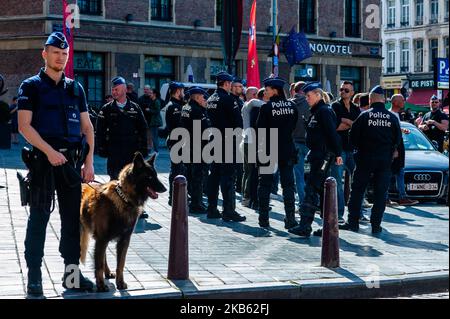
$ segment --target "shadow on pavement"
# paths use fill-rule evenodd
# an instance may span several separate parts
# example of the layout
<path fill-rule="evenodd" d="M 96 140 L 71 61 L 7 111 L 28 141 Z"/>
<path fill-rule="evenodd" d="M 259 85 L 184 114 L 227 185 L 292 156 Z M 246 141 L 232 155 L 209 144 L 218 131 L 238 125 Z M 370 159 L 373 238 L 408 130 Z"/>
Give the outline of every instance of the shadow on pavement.
<path fill-rule="evenodd" d="M 406 207 L 404 208 L 398 208 L 398 210 L 402 212 L 411 214 L 419 217 L 435 219 L 446 221 L 447 221 L 450 219 L 441 217 L 429 212 L 413 207 Z"/>
<path fill-rule="evenodd" d="M 360 245 L 348 242 L 347 240 L 340 238 L 339 241 L 339 245 L 342 250 L 355 253 L 357 257 L 378 257 L 382 255 L 384 254 L 371 246 L 367 245 Z"/>
<path fill-rule="evenodd" d="M 411 224 L 410 222 L 414 222 L 414 220 L 413 219 L 409 219 L 403 218 L 397 215 L 392 214 L 385 212 L 383 220 L 385 222 L 396 224 L 406 225 L 412 227 L 425 227 L 422 225 Z"/>

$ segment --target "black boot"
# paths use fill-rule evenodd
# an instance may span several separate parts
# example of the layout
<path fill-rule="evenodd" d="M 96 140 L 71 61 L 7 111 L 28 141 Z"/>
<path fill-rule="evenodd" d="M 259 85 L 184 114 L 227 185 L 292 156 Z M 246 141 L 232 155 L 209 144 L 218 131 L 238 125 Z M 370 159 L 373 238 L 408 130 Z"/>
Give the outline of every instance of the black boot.
<path fill-rule="evenodd" d="M 286 213 L 286 216 L 284 220 L 285 224 L 285 229 L 290 229 L 295 227 L 298 226 L 298 223 L 295 218 L 295 212 L 288 212 L 290 213 Z"/>
<path fill-rule="evenodd" d="M 210 219 L 219 219 L 223 217 L 221 213 L 220 213 L 218 209 L 214 209 L 216 210 L 208 210 L 207 213 L 207 218 Z"/>
<path fill-rule="evenodd" d="M 381 226 L 373 225 L 372 226 L 372 234 L 374 234 L 374 235 L 382 233 L 383 229 Z"/>
<path fill-rule="evenodd" d="M 75 283 L 71 281 L 75 278 L 73 278 L 73 272 L 65 272 L 63 277 L 62 280 L 62 286 L 66 289 L 70 289 L 80 291 L 93 291 L 94 286 L 93 282 L 83 276 L 80 270 L 78 270 L 79 272 L 79 287 L 72 287 L 71 285 Z"/>
<path fill-rule="evenodd" d="M 338 226 L 340 230 L 348 230 L 354 232 L 358 232 L 359 230 L 359 225 L 347 222 L 347 223 Z"/>
<path fill-rule="evenodd" d="M 200 215 L 202 214 L 206 214 L 207 212 L 206 206 L 205 208 L 203 204 L 191 204 L 189 208 L 190 212 L 190 214 Z"/>
<path fill-rule="evenodd" d="M 260 211 L 259 214 L 259 226 L 263 228 L 268 228 L 270 227 L 269 218 L 269 212 L 264 212 Z"/>
<path fill-rule="evenodd" d="M 237 222 L 242 222 L 246 220 L 246 217 L 241 215 L 236 212 L 226 213 L 224 212 L 222 217 L 223 221 L 230 222 L 230 221 Z"/>
<path fill-rule="evenodd" d="M 27 292 L 28 296 L 33 297 L 42 297 L 43 295 L 42 277 L 41 270 L 40 268 L 29 268 L 28 271 L 28 275 Z"/>
<path fill-rule="evenodd" d="M 314 218 L 308 217 L 301 217 L 301 220 L 299 225 L 295 227 L 288 230 L 290 234 L 291 233 L 297 235 L 301 237 L 309 238 L 311 234 L 312 230 L 311 223 L 312 225 L 313 219 Z"/>

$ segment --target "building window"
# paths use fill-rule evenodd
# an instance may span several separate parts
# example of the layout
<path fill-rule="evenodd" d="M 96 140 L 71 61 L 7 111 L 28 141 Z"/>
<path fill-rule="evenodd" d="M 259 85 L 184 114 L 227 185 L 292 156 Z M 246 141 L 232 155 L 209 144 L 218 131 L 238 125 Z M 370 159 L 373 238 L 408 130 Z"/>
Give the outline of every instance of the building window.
<path fill-rule="evenodd" d="M 145 84 L 150 86 L 154 89 L 158 91 L 160 90 L 162 85 L 171 81 L 175 80 L 174 58 L 170 57 L 158 56 L 146 56 L 144 60 L 145 70 Z"/>
<path fill-rule="evenodd" d="M 219 59 L 211 59 L 210 62 L 210 82 L 215 84 L 216 80 L 216 75 L 221 72 L 223 71 L 228 73 L 228 69 L 223 60 Z M 239 63 L 237 60 L 235 64 L 233 67 L 232 74 L 238 74 L 237 70 L 238 72 L 237 66 Z"/>
<path fill-rule="evenodd" d="M 409 26 L 410 10 L 410 0 L 401 0 L 401 25 L 402 27 Z"/>
<path fill-rule="evenodd" d="M 423 58 L 424 54 L 423 47 L 423 40 L 419 39 L 420 40 L 415 40 L 415 49 L 414 47 L 415 53 L 415 69 L 414 67 L 415 72 L 423 72 Z"/>
<path fill-rule="evenodd" d="M 396 5 L 395 0 L 388 0 L 387 4 L 388 16 L 387 28 L 395 28 L 396 12 Z"/>
<path fill-rule="evenodd" d="M 221 26 L 222 25 L 222 21 L 223 17 L 222 18 L 223 6 L 223 0 L 216 0 L 216 24 L 217 26 Z"/>
<path fill-rule="evenodd" d="M 445 58 L 447 58 L 448 60 L 449 56 L 449 37 L 444 37 L 444 42 L 445 54 Z"/>
<path fill-rule="evenodd" d="M 346 0 L 345 19 L 345 36 L 350 37 L 361 37 L 360 10 L 360 0 Z"/>
<path fill-rule="evenodd" d="M 424 11 L 424 0 L 416 0 L 416 18 L 415 25 L 423 25 Z"/>
<path fill-rule="evenodd" d="M 444 22 L 448 22 L 449 20 L 449 0 L 445 0 L 444 5 L 445 5 L 444 16 Z"/>
<path fill-rule="evenodd" d="M 438 23 L 439 5 L 439 0 L 430 0 L 430 23 L 433 24 Z"/>
<path fill-rule="evenodd" d="M 302 81 L 308 82 L 313 81 L 319 81 L 318 66 L 319 65 L 305 64 L 301 64 L 297 66 L 296 67 L 294 73 L 295 82 Z"/>
<path fill-rule="evenodd" d="M 172 1 L 170 0 L 151 0 L 151 18 L 152 20 L 165 21 L 172 21 Z"/>
<path fill-rule="evenodd" d="M 299 23 L 300 27 L 300 31 L 307 33 L 312 34 L 316 33 L 316 0 L 300 0 L 299 6 L 300 14 L 299 13 L 300 17 Z"/>
<path fill-rule="evenodd" d="M 395 43 L 392 42 L 387 44 L 387 72 L 388 74 L 393 73 L 395 73 L 395 69 L 396 53 Z"/>
<path fill-rule="evenodd" d="M 364 89 L 362 81 L 363 78 L 362 73 L 362 68 L 357 67 L 353 67 L 341 66 L 341 73 L 340 78 L 341 82 L 344 81 L 351 81 L 353 84 L 355 92 L 363 92 Z"/>
<path fill-rule="evenodd" d="M 105 76 L 104 71 L 104 57 L 102 53 L 82 52 L 74 52 L 74 69 L 75 79 L 80 82 L 85 90 L 88 103 L 91 107 L 100 108 L 105 103 L 104 98 L 104 80 Z"/>
<path fill-rule="evenodd" d="M 93 15 L 102 15 L 102 0 L 77 0 L 77 5 L 79 6 L 80 14 Z"/>
<path fill-rule="evenodd" d="M 409 41 L 402 41 L 401 44 L 401 73 L 405 73 L 409 72 L 409 66 L 410 54 Z"/>
<path fill-rule="evenodd" d="M 430 67 L 429 70 L 430 72 L 434 71 L 436 60 L 438 57 L 438 39 L 431 39 L 430 38 L 429 43 L 430 60 L 429 63 Z"/>

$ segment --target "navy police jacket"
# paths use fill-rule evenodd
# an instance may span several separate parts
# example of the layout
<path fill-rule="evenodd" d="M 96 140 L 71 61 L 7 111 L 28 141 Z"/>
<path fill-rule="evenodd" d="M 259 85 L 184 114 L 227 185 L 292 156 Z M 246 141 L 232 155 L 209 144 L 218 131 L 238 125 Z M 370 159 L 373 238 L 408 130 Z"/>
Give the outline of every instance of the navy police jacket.
<path fill-rule="evenodd" d="M 147 124 L 142 111 L 139 105 L 127 99 L 127 103 L 123 109 L 119 108 L 116 101 L 113 101 L 104 105 L 99 112 L 96 125 L 97 141 L 97 146 L 99 151 L 99 155 L 103 157 L 129 157 L 139 150 L 144 157 L 148 155 L 147 140 Z"/>
<path fill-rule="evenodd" d="M 259 138 L 258 143 L 262 142 L 262 146 L 266 145 L 266 154 L 270 154 L 270 128 L 274 128 L 278 129 L 278 158 L 281 163 L 296 159 L 296 151 L 293 139 L 293 132 L 296 126 L 298 118 L 298 112 L 293 102 L 280 97 L 272 97 L 269 102 L 261 106 L 256 125 L 258 129 L 266 129 L 266 139 Z"/>
<path fill-rule="evenodd" d="M 357 150 L 357 154 L 360 159 L 371 158 L 383 160 L 392 160 L 393 158 L 394 151 L 399 148 L 402 137 L 399 120 L 395 115 L 386 109 L 384 103 L 373 103 L 371 106 L 372 108 L 362 113 L 353 124 L 350 134 L 351 141 Z"/>
<path fill-rule="evenodd" d="M 22 82 L 18 92 L 18 110 L 25 110 L 33 112 L 31 125 L 47 143 L 54 147 L 62 142 L 76 143 L 80 142 L 82 137 L 81 126 L 81 113 L 87 112 L 87 105 L 85 93 L 82 86 L 78 82 L 68 78 L 63 74 L 61 81 L 57 83 L 46 74 L 42 68 L 38 74 Z"/>
<path fill-rule="evenodd" d="M 315 160 L 321 160 L 325 159 L 327 153 L 332 153 L 336 157 L 340 157 L 342 152 L 342 142 L 336 130 L 338 125 L 337 122 L 337 118 L 331 107 L 322 100 L 310 109 L 311 114 L 308 121 L 306 131 L 307 131 L 306 140 L 306 144 L 310 151 L 308 158 L 310 161 Z"/>

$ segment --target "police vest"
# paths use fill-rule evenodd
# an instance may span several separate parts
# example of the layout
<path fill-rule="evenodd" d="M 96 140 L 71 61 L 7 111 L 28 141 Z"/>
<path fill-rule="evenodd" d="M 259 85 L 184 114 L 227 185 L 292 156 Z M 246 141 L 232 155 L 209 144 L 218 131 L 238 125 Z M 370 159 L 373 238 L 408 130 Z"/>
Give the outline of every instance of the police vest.
<path fill-rule="evenodd" d="M 81 96 L 78 82 L 69 79 L 65 79 L 63 84 L 64 88 L 52 86 L 45 81 L 41 81 L 38 86 L 37 104 L 37 112 L 33 113 L 32 125 L 43 138 L 64 138 L 70 142 L 79 142 L 81 138 L 81 118 L 79 105 Z"/>

